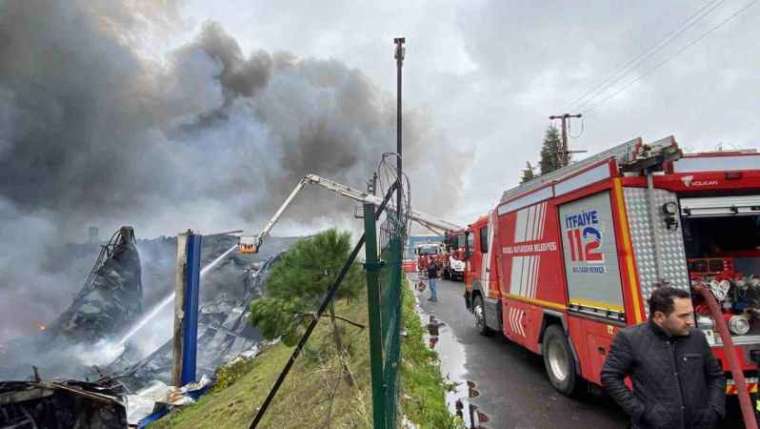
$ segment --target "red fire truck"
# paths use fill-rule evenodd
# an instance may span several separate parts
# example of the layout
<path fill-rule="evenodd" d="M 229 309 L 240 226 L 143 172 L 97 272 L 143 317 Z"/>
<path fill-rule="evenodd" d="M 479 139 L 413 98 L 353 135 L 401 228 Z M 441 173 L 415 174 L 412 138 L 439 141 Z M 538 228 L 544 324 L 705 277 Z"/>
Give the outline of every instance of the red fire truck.
<path fill-rule="evenodd" d="M 760 155 L 755 150 L 683 154 L 672 137 L 648 144 L 636 139 L 506 191 L 495 208 L 469 226 L 466 241 L 467 258 L 465 300 L 482 335 L 495 331 L 543 357 L 549 380 L 558 391 L 571 395 L 583 381 L 600 384 L 600 371 L 616 331 L 626 326 L 640 323 L 648 318 L 646 300 L 657 285 L 666 284 L 689 291 L 696 282 L 710 289 L 721 305 L 722 318 L 727 320 L 749 391 L 757 392 L 757 372 L 760 359 Z M 720 337 L 713 332 L 715 324 L 701 298 L 693 294 L 697 326 L 705 332 L 717 358 L 729 369 Z M 735 393 L 735 384 L 729 379 L 728 393 Z"/>
<path fill-rule="evenodd" d="M 433 261 L 437 262 L 440 266 L 445 256 L 445 248 L 443 244 L 439 242 L 431 242 L 427 243 L 422 243 L 415 246 L 415 254 L 417 258 L 417 270 L 420 272 L 426 271 L 431 262 Z"/>
<path fill-rule="evenodd" d="M 440 270 L 440 275 L 445 279 L 456 280 L 463 281 L 465 272 L 464 249 L 464 242 L 465 230 L 460 230 L 456 231 L 446 231 L 444 243 L 426 243 L 420 244 L 415 247 L 415 253 L 417 257 L 417 266 L 418 272 L 425 272 L 431 261 L 436 261 Z"/>
<path fill-rule="evenodd" d="M 465 249 L 466 229 L 453 230 L 446 231 L 444 241 L 444 245 L 446 249 L 446 257 L 444 265 L 443 276 L 446 279 L 464 281 L 466 264 L 465 259 Z"/>

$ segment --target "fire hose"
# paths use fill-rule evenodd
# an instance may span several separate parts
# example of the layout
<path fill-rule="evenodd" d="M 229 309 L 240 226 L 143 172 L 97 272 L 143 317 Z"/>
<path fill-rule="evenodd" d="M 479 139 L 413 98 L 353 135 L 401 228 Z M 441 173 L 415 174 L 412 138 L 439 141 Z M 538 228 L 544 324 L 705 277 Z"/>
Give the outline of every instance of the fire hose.
<path fill-rule="evenodd" d="M 707 305 L 714 320 L 723 344 L 725 357 L 728 359 L 729 366 L 736 386 L 744 423 L 747 429 L 758 429 L 757 423 L 749 394 L 743 372 L 739 366 L 737 357 L 732 338 L 727 325 L 723 317 L 718 303 L 710 291 L 705 287 L 701 285 L 696 285 L 692 288 L 703 297 Z"/>

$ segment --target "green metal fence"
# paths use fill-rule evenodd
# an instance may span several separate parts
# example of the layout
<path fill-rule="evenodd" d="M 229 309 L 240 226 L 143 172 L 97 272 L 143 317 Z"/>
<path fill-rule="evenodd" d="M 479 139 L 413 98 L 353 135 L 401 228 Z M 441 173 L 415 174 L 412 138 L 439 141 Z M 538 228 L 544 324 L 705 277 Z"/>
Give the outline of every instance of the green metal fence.
<path fill-rule="evenodd" d="M 364 207 L 366 266 L 370 328 L 370 343 L 372 378 L 373 408 L 374 429 L 395 429 L 397 425 L 397 407 L 398 403 L 401 317 L 402 245 L 404 240 L 405 226 L 397 220 L 395 213 L 387 214 L 380 224 L 380 233 L 378 238 L 377 223 L 373 205 L 367 203 Z"/>

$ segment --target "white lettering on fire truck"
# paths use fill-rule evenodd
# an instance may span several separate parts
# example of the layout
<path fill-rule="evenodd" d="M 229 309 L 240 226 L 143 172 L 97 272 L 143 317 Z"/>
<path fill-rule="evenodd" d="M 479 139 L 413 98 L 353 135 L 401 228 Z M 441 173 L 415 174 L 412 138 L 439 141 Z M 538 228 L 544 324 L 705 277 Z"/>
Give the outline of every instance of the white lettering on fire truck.
<path fill-rule="evenodd" d="M 694 175 L 690 175 L 681 177 L 682 183 L 687 187 L 714 186 L 719 185 L 719 180 L 694 180 Z"/>
<path fill-rule="evenodd" d="M 558 248 L 556 242 L 545 242 L 541 243 L 524 244 L 513 246 L 504 246 L 502 249 L 503 254 L 510 254 L 541 253 L 545 252 L 556 251 Z"/>

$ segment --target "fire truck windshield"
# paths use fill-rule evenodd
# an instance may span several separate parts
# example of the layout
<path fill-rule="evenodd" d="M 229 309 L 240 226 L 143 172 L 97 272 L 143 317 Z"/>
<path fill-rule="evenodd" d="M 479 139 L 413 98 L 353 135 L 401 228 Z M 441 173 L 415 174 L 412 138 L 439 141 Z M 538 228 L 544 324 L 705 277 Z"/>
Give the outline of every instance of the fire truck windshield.
<path fill-rule="evenodd" d="M 421 255 L 434 255 L 439 253 L 438 249 L 440 249 L 436 246 L 426 246 L 422 247 L 418 247 L 418 254 Z"/>

